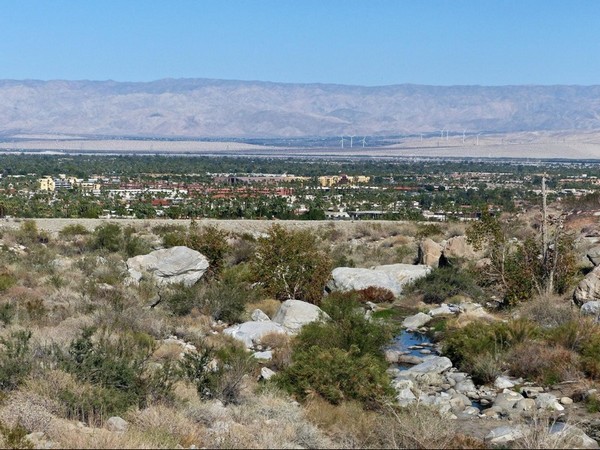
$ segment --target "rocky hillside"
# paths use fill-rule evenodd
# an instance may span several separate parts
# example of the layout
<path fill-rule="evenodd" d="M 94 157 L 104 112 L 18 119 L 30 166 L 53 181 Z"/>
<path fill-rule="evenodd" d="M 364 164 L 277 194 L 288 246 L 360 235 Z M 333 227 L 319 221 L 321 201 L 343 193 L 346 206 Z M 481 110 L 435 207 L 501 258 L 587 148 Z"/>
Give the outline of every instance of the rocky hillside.
<path fill-rule="evenodd" d="M 165 79 L 152 82 L 137 83 L 106 81 L 20 81 L 8 80 L 0 81 L 0 133 L 8 135 L 19 133 L 73 133 L 93 135 L 137 136 L 236 137 L 274 137 L 333 136 L 342 134 L 373 135 L 392 135 L 403 133 L 437 132 L 447 129 L 460 133 L 465 129 L 470 132 L 491 131 L 587 130 L 600 128 L 600 86 L 502 86 L 498 87 L 401 85 L 372 87 L 314 84 L 290 84 L 249 81 L 231 81 L 200 79 Z"/>

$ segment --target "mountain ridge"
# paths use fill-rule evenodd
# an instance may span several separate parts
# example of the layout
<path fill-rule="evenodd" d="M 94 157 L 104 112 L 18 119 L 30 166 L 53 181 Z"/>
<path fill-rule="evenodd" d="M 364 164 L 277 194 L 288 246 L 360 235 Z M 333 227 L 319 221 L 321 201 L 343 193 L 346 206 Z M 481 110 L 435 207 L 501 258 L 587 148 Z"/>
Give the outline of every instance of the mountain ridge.
<path fill-rule="evenodd" d="M 444 129 L 453 132 L 500 132 L 586 130 L 600 129 L 600 85 L 523 85 L 489 86 L 472 85 L 432 86 L 407 83 L 383 86 L 364 86 L 318 83 L 287 83 L 190 78 L 178 79 L 166 78 L 147 82 L 133 82 L 73 80 L 0 80 L 0 130 L 3 134 L 18 133 L 48 133 L 127 136 L 200 137 L 286 137 L 356 135 L 385 135 L 440 132 Z"/>

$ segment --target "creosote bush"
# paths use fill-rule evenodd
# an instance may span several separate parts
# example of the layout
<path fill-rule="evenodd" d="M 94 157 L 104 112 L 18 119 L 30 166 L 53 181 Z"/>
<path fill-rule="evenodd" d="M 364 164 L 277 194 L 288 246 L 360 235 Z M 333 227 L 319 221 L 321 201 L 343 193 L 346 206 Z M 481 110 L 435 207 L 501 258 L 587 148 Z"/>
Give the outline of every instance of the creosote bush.
<path fill-rule="evenodd" d="M 303 400 L 312 391 L 332 403 L 337 404 L 345 400 L 355 400 L 372 407 L 386 401 L 392 394 L 389 377 L 386 371 L 387 365 L 383 356 L 382 348 L 392 338 L 391 328 L 379 321 L 370 322 L 366 318 L 354 297 L 332 295 L 323 302 L 322 308 L 332 320 L 324 322 L 314 322 L 304 326 L 296 338 L 291 357 L 292 363 L 276 376 L 276 383 Z"/>
<path fill-rule="evenodd" d="M 290 231 L 278 225 L 273 225 L 268 232 L 268 236 L 259 238 L 255 257 L 251 263 L 251 269 L 254 280 L 262 283 L 267 294 L 281 300 L 292 298 L 318 304 L 322 297 L 323 289 L 330 275 L 331 267 L 331 260 L 321 247 L 316 236 L 307 230 L 295 231 Z"/>
<path fill-rule="evenodd" d="M 427 303 L 441 303 L 456 295 L 461 295 L 476 299 L 482 296 L 483 290 L 475 283 L 473 275 L 469 271 L 452 266 L 437 268 L 433 270 L 426 276 L 405 287 L 405 292 L 411 292 L 423 295 L 423 300 Z"/>

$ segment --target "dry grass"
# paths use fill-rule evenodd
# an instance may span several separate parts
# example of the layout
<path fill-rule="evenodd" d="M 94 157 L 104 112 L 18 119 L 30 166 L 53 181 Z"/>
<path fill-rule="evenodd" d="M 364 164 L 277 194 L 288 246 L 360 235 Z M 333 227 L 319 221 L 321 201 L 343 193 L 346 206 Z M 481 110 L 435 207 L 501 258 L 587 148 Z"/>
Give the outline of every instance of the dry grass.
<path fill-rule="evenodd" d="M 551 295 L 542 297 L 538 296 L 527 302 L 523 302 L 516 311 L 517 315 L 531 320 L 546 328 L 550 328 L 558 326 L 577 318 L 579 314 L 577 310 L 572 304 L 571 300 L 557 295 Z"/>
<path fill-rule="evenodd" d="M 287 367 L 291 364 L 291 358 L 293 347 L 293 338 L 288 335 L 281 333 L 268 333 L 261 338 L 261 343 L 264 347 L 272 349 L 273 353 L 273 357 L 269 364 L 274 370 L 281 370 Z"/>
<path fill-rule="evenodd" d="M 534 380 L 545 385 L 549 385 L 564 381 L 575 381 L 580 379 L 584 376 L 579 369 L 579 356 L 575 351 L 567 349 L 561 346 L 553 346 L 547 343 L 541 343 L 526 341 L 511 349 L 508 359 L 509 366 L 512 374 Z"/>
<path fill-rule="evenodd" d="M 246 310 L 250 315 L 255 309 L 259 309 L 265 313 L 268 317 L 272 319 L 274 317 L 281 305 L 281 302 L 278 300 L 270 298 L 266 298 L 256 302 L 250 303 L 246 305 Z"/>

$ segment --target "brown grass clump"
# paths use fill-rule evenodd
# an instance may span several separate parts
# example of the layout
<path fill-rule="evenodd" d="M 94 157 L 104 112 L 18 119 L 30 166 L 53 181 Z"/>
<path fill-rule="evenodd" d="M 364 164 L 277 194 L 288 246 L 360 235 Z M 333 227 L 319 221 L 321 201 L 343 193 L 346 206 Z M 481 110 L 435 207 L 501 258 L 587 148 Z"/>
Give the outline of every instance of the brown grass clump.
<path fill-rule="evenodd" d="M 542 297 L 538 296 L 530 301 L 522 303 L 517 312 L 520 316 L 531 320 L 546 328 L 556 327 L 575 319 L 578 315 L 578 311 L 573 306 L 571 300 L 557 295 L 549 295 Z"/>
<path fill-rule="evenodd" d="M 549 385 L 564 381 L 571 381 L 580 379 L 584 375 L 578 370 L 579 364 L 579 357 L 577 353 L 558 345 L 554 345 L 529 341 L 525 341 L 512 349 L 507 357 L 510 370 L 513 375 L 531 379 L 543 384 Z"/>
<path fill-rule="evenodd" d="M 281 301 L 271 298 L 266 298 L 256 302 L 250 303 L 246 305 L 246 310 L 249 314 L 256 309 L 259 309 L 265 313 L 268 317 L 272 319 L 274 317 L 281 305 Z"/>
<path fill-rule="evenodd" d="M 273 351 L 273 357 L 269 364 L 274 370 L 281 370 L 287 367 L 291 364 L 292 346 L 292 342 L 293 338 L 286 334 L 280 333 L 268 333 L 261 338 L 261 343 L 264 347 L 269 348 Z"/>
<path fill-rule="evenodd" d="M 306 404 L 306 414 L 308 419 L 320 428 L 324 430 L 332 441 L 345 448 L 481 448 L 483 443 L 475 439 L 464 436 L 458 433 L 453 422 L 440 414 L 437 410 L 421 406 L 416 406 L 399 410 L 392 407 L 380 412 L 364 410 L 359 403 L 347 402 L 335 406 L 315 396 Z"/>
<path fill-rule="evenodd" d="M 369 286 L 368 288 L 364 289 L 358 291 L 358 300 L 363 303 L 369 302 L 376 303 L 392 303 L 395 299 L 394 294 L 389 290 L 381 287 Z"/>

